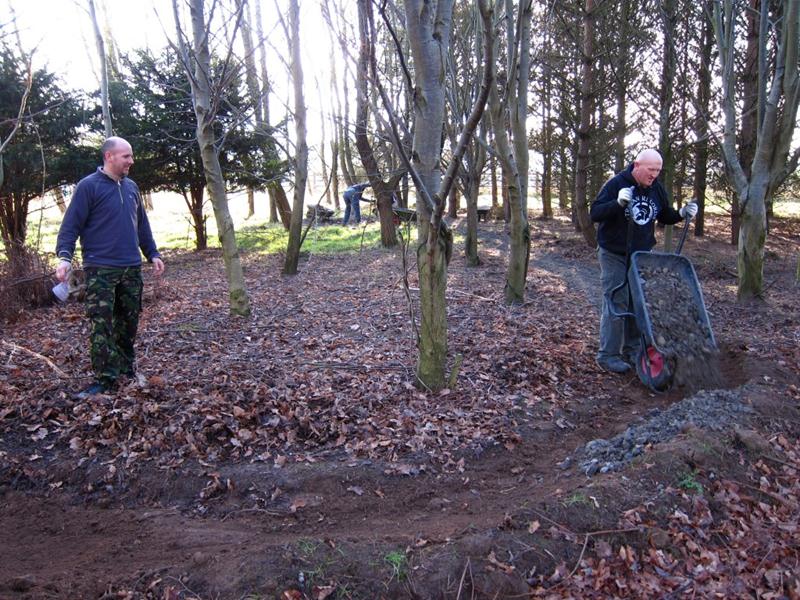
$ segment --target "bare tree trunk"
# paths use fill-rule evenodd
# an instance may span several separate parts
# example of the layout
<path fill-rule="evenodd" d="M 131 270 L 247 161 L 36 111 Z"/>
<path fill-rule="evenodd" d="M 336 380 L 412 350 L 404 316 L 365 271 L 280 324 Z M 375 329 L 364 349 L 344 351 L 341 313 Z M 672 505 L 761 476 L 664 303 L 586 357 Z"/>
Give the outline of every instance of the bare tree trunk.
<path fill-rule="evenodd" d="M 491 199 L 493 211 L 497 209 L 500 205 L 498 190 L 497 163 L 495 156 L 491 154 L 490 161 L 491 183 Z"/>
<path fill-rule="evenodd" d="M 453 219 L 456 219 L 459 208 L 459 195 L 456 186 L 453 186 L 450 190 L 448 201 L 448 216 Z"/>
<path fill-rule="evenodd" d="M 62 215 L 66 212 L 66 204 L 64 195 L 61 186 L 57 186 L 53 191 L 54 199 L 57 206 L 59 210 Z M 0 186 L 2 183 L 0 181 Z"/>
<path fill-rule="evenodd" d="M 189 210 L 195 235 L 195 249 L 199 251 L 207 249 L 207 238 L 206 217 L 203 210 L 203 204 L 204 186 L 195 186 L 190 188 L 188 194 L 184 191 L 182 194 Z"/>
<path fill-rule="evenodd" d="M 549 219 L 553 218 L 552 197 L 552 174 L 554 149 L 553 144 L 552 99 L 552 70 L 547 61 L 544 66 L 544 74 L 542 80 L 542 109 L 543 113 L 542 124 L 542 169 L 541 192 L 543 209 L 542 218 Z M 549 33 L 545 33 L 545 45 L 549 40 Z"/>
<path fill-rule="evenodd" d="M 578 148 L 577 153 L 575 195 L 573 207 L 579 229 L 588 245 L 592 247 L 596 246 L 596 233 L 589 216 L 587 190 L 590 164 L 589 157 L 591 130 L 591 120 L 594 109 L 594 83 L 595 79 L 594 66 L 594 0 L 585 0 L 585 4 L 583 16 L 583 33 L 582 72 L 580 88 L 580 121 L 578 133 Z"/>
<path fill-rule="evenodd" d="M 439 0 L 435 2 L 424 0 L 406 0 L 405 7 L 408 36 L 415 69 L 414 130 L 411 164 L 418 175 L 422 189 L 417 192 L 418 236 L 417 260 L 419 277 L 421 318 L 418 345 L 417 379 L 426 387 L 434 391 L 444 388 L 446 381 L 447 337 L 446 304 L 447 260 L 451 251 L 452 237 L 441 219 L 445 199 L 435 197 L 441 180 L 440 164 L 442 135 L 444 120 L 444 67 L 448 50 L 454 0 Z M 433 205 L 428 204 L 423 197 L 427 194 L 433 201 Z"/>
<path fill-rule="evenodd" d="M 104 41 L 98 23 L 95 7 L 94 0 L 88 0 L 90 14 L 92 21 L 100 68 L 100 85 L 101 105 L 104 127 L 104 133 L 106 138 L 111 137 L 113 133 L 112 123 L 110 111 L 108 89 L 108 79 L 107 60 Z"/>
<path fill-rule="evenodd" d="M 694 231 L 695 237 L 704 235 L 705 200 L 707 180 L 708 160 L 709 153 L 708 130 L 709 107 L 711 95 L 711 57 L 714 39 L 711 23 L 708 19 L 703 19 L 704 23 L 703 39 L 699 61 L 699 78 L 697 96 L 697 108 L 698 114 L 695 121 L 695 137 L 697 141 L 695 148 L 693 195 L 698 205 L 698 212 L 695 220 Z"/>
<path fill-rule="evenodd" d="M 181 53 L 192 90 L 192 97 L 197 123 L 196 135 L 204 168 L 208 191 L 214 212 L 222 247 L 228 283 L 231 314 L 249 316 L 251 311 L 236 241 L 234 224 L 229 211 L 224 180 L 218 154 L 214 144 L 216 138 L 214 130 L 215 116 L 212 107 L 212 90 L 209 78 L 211 71 L 211 60 L 208 42 L 209 36 L 205 21 L 204 6 L 203 0 L 190 0 L 190 11 L 194 44 L 193 53 L 195 68 L 193 74 L 190 69 L 187 49 L 183 46 L 184 34 L 180 23 L 177 0 L 173 0 L 173 8 L 179 43 L 182 48 Z"/>
<path fill-rule="evenodd" d="M 304 198 L 308 172 L 308 149 L 306 135 L 306 111 L 303 87 L 303 73 L 300 56 L 300 21 L 298 0 L 289 0 L 289 18 L 291 58 L 291 75 L 294 93 L 294 115 L 296 136 L 295 177 L 294 196 L 288 245 L 283 270 L 284 274 L 292 275 L 297 273 L 301 241 Z"/>
<path fill-rule="evenodd" d="M 467 266 L 475 267 L 480 265 L 481 261 L 478 252 L 478 241 L 477 237 L 478 225 L 477 200 L 479 194 L 480 178 L 472 178 L 469 180 L 470 188 L 467 192 L 467 230 L 465 242 L 465 254 Z"/>
<path fill-rule="evenodd" d="M 559 203 L 559 207 L 562 211 L 566 211 L 569 207 L 569 192 L 570 186 L 567 168 L 567 160 L 566 149 L 563 144 L 559 144 L 558 150 L 559 156 L 559 192 L 558 197 Z"/>
<path fill-rule="evenodd" d="M 670 128 L 673 116 L 674 80 L 676 68 L 675 33 L 676 12 L 675 0 L 662 0 L 660 13 L 662 22 L 663 45 L 662 52 L 662 69 L 659 93 L 659 149 L 663 162 L 661 174 L 662 183 L 667 193 L 668 201 L 672 203 L 672 197 L 674 170 L 674 156 L 672 142 L 670 138 Z M 670 252 L 672 248 L 672 236 L 673 228 L 670 224 L 665 227 L 663 246 L 666 252 Z"/>
<path fill-rule="evenodd" d="M 797 166 L 800 150 L 796 149 L 790 154 L 800 100 L 800 78 L 798 74 L 798 41 L 800 37 L 800 4 L 794 0 L 782 0 L 775 9 L 782 21 L 771 53 L 775 62 L 771 80 L 767 82 L 766 58 L 769 54 L 766 20 L 770 3 L 762 2 L 760 19 L 763 26 L 758 29 L 765 34 L 759 36 L 759 63 L 759 81 L 763 83 L 764 93 L 759 95 L 756 149 L 748 176 L 736 153 L 735 35 L 736 17 L 733 0 L 714 2 L 714 29 L 721 62 L 722 93 L 722 106 L 725 119 L 722 143 L 723 157 L 741 205 L 742 215 L 738 248 L 738 300 L 748 300 L 763 295 L 764 248 L 766 237 L 766 203 L 773 192 Z"/>
<path fill-rule="evenodd" d="M 393 220 L 392 203 L 392 194 L 399 180 L 399 174 L 385 182 L 367 134 L 369 111 L 367 78 L 370 71 L 376 71 L 376 65 L 372 64 L 374 55 L 372 35 L 374 31 L 372 4 L 365 0 L 358 1 L 359 36 L 361 40 L 358 62 L 358 75 L 356 83 L 356 116 L 355 131 L 356 145 L 362 165 L 375 195 L 376 204 L 381 230 L 381 245 L 386 248 L 393 247 L 398 243 L 396 231 Z"/>
<path fill-rule="evenodd" d="M 517 197 L 512 193 L 509 194 L 511 213 L 510 227 L 511 245 L 505 288 L 505 300 L 507 304 L 516 304 L 524 302 L 530 251 L 530 230 L 528 220 L 528 190 L 529 158 L 527 126 L 528 87 L 530 76 L 530 35 L 532 11 L 532 0 L 523 0 L 518 7 L 519 13 L 518 18 L 520 25 L 514 29 L 518 34 L 515 53 L 518 57 L 515 67 L 516 79 L 510 118 L 516 168 L 519 179 L 519 193 Z M 506 10 L 513 11 L 514 2 L 506 0 Z"/>
<path fill-rule="evenodd" d="M 285 191 L 280 182 L 275 181 L 268 184 L 268 191 L 270 198 L 270 222 L 278 222 L 278 216 L 286 231 L 289 231 L 291 222 L 292 210 Z"/>
<path fill-rule="evenodd" d="M 251 186 L 248 186 L 246 190 L 247 198 L 248 212 L 246 218 L 247 219 L 251 218 L 255 213 L 254 190 Z"/>

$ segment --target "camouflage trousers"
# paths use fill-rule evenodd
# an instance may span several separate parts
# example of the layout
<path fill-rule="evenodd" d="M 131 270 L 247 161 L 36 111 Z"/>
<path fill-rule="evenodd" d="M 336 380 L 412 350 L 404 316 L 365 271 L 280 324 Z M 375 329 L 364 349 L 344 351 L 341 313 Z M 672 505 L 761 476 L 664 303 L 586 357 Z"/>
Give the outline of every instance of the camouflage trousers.
<path fill-rule="evenodd" d="M 137 333 L 141 303 L 143 283 L 140 267 L 117 268 L 107 267 L 86 267 L 86 307 L 91 326 L 90 343 L 90 354 L 92 367 L 96 380 L 107 388 L 112 387 L 120 375 L 132 375 L 134 371 L 134 341 Z"/>

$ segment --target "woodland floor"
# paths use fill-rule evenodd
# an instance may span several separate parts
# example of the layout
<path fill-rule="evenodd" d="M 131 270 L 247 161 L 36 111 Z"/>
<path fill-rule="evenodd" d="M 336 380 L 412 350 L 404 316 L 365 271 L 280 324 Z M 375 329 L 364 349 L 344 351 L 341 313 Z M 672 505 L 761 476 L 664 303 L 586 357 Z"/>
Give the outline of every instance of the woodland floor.
<path fill-rule="evenodd" d="M 684 388 L 654 395 L 634 375 L 603 374 L 595 365 L 599 271 L 594 254 L 563 220 L 533 221 L 527 303 L 510 309 L 501 302 L 505 268 L 502 223 L 480 224 L 482 267 L 466 268 L 459 253 L 451 261 L 448 285 L 450 354 L 464 356 L 455 387 L 435 395 L 412 386 L 415 349 L 403 287 L 400 252 L 370 249 L 347 255 L 304 257 L 297 277 L 281 277 L 282 256 L 242 256 L 254 315 L 246 320 L 229 317 L 220 252 L 168 254 L 165 281 L 145 280 L 145 303 L 138 341 L 138 376 L 115 393 L 77 404 L 70 394 L 88 383 L 87 324 L 79 303 L 32 310 L 4 328 L 0 348 L 0 598 L 312 599 L 337 598 L 711 597 L 800 598 L 798 517 L 800 453 L 800 306 L 795 271 L 800 249 L 800 221 L 775 220 L 768 236 L 764 302 L 736 304 L 736 256 L 720 219 L 711 221 L 707 237 L 689 237 L 683 250 L 697 270 L 720 353 L 724 384 L 755 410 L 747 422 L 720 432 L 687 426 L 673 440 L 652 446 L 621 471 L 590 476 L 560 463 L 592 439 L 609 438 L 692 393 Z"/>

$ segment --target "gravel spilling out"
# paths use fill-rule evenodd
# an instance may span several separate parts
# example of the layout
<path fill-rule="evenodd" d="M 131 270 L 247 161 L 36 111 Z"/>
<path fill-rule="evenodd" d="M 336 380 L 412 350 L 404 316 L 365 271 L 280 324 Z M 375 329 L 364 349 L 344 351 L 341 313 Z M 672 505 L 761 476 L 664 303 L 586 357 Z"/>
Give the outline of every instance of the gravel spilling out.
<path fill-rule="evenodd" d="M 741 390 L 714 390 L 700 392 L 675 404 L 664 410 L 655 409 L 644 418 L 644 422 L 631 425 L 622 433 L 610 439 L 597 439 L 589 442 L 560 464 L 562 469 L 570 468 L 574 464 L 588 476 L 618 470 L 644 452 L 645 447 L 671 439 L 691 424 L 699 428 L 717 431 L 725 429 L 733 423 L 740 423 L 753 413 L 753 409 L 742 401 Z"/>

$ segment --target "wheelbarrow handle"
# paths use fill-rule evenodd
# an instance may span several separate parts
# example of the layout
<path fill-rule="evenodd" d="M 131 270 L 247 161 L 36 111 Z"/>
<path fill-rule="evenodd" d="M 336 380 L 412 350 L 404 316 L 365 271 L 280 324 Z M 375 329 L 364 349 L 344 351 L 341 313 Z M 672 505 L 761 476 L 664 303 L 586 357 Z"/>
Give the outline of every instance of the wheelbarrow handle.
<path fill-rule="evenodd" d="M 688 232 L 689 226 L 691 220 L 691 216 L 687 215 L 684 219 L 684 225 L 680 240 L 676 250 L 676 256 L 681 254 L 682 247 L 685 241 Z"/>

